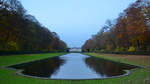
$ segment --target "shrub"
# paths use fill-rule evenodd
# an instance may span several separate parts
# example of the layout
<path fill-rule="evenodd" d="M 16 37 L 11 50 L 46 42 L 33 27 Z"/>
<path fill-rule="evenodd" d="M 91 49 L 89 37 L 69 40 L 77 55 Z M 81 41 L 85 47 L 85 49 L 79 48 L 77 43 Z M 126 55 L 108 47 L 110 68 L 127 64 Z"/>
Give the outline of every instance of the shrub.
<path fill-rule="evenodd" d="M 136 48 L 132 46 L 127 50 L 131 52 L 136 50 Z"/>
<path fill-rule="evenodd" d="M 150 44 L 148 47 L 147 45 L 147 50 L 150 51 Z"/>
<path fill-rule="evenodd" d="M 121 51 L 125 51 L 126 50 L 122 47 L 118 47 L 114 50 L 117 52 Z"/>
<path fill-rule="evenodd" d="M 101 49 L 100 52 L 105 52 L 105 50 L 103 49 Z"/>

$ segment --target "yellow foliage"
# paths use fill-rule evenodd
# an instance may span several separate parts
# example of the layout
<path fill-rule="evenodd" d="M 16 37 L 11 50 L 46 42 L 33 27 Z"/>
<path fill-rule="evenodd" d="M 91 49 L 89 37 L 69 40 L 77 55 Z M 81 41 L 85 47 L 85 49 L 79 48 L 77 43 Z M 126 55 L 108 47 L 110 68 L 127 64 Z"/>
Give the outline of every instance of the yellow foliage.
<path fill-rule="evenodd" d="M 123 47 L 118 47 L 114 50 L 117 51 L 115 52 L 122 51 L 125 49 Z"/>
<path fill-rule="evenodd" d="M 106 50 L 109 51 L 111 50 L 111 47 L 108 45 L 106 45 Z"/>
<path fill-rule="evenodd" d="M 18 50 L 19 49 L 17 43 L 13 41 L 9 41 L 7 44 L 12 48 L 9 49 L 14 50 Z"/>
<path fill-rule="evenodd" d="M 102 49 L 99 51 L 103 52 L 106 50 Z"/>
<path fill-rule="evenodd" d="M 137 38 L 130 38 L 129 42 L 133 45 L 131 46 L 136 46 L 136 42 Z"/>
<path fill-rule="evenodd" d="M 131 52 L 136 50 L 135 47 L 132 46 L 127 50 Z"/>

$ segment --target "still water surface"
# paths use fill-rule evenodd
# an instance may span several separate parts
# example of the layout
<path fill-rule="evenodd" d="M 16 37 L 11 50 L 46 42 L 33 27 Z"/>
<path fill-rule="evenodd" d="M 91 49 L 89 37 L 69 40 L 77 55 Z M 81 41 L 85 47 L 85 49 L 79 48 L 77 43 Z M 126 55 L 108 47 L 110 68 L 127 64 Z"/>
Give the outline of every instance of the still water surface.
<path fill-rule="evenodd" d="M 125 74 L 127 73 L 123 70 L 129 70 L 134 68 L 138 68 L 136 66 L 128 65 L 129 64 L 118 63 L 102 59 L 85 55 L 78 53 L 71 53 L 69 54 L 68 54 L 56 57 L 51 58 L 38 61 L 26 63 L 21 64 L 17 65 L 9 66 L 12 68 L 19 69 L 23 69 L 23 72 L 21 72 L 25 75 L 31 76 L 42 77 L 52 79 L 99 79 L 118 76 Z"/>

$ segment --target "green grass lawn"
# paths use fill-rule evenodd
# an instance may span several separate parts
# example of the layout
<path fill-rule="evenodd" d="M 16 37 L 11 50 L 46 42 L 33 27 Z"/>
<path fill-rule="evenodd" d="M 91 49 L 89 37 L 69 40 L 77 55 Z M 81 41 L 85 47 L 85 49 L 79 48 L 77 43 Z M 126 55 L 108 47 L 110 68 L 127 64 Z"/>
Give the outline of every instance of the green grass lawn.
<path fill-rule="evenodd" d="M 132 71 L 132 74 L 128 76 L 126 76 L 119 78 L 115 78 L 99 80 L 82 80 L 78 81 L 62 80 L 50 80 L 42 79 L 30 78 L 17 75 L 15 75 L 16 70 L 9 70 L 4 68 L 0 68 L 0 84 L 150 84 L 150 68 L 139 69 Z M 50 53 L 48 54 L 36 54 L 20 55 L 8 56 L 4 56 L 0 57 L 0 66 L 6 66 L 19 63 L 31 61 L 35 60 L 42 59 L 50 57 L 62 55 L 67 53 Z M 116 58 L 103 56 L 99 54 L 91 53 L 85 53 L 92 56 L 100 57 L 98 58 L 103 58 L 115 61 L 127 63 L 132 64 L 136 64 L 136 65 L 138 64 L 134 63 L 133 62 L 126 59 L 118 59 Z M 143 65 L 142 63 L 141 65 Z"/>

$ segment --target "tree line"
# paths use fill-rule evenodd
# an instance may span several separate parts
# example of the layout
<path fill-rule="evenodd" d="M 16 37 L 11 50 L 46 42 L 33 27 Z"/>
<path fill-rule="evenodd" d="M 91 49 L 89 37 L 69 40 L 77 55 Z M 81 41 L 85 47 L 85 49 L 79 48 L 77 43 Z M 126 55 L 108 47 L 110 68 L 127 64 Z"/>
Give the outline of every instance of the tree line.
<path fill-rule="evenodd" d="M 66 43 L 59 39 L 59 37 L 56 32 L 52 32 L 45 27 L 41 25 L 35 17 L 29 14 L 28 15 L 26 11 L 24 8 L 20 2 L 21 1 L 15 0 L 0 0 L 0 51 L 64 51 L 67 47 Z"/>
<path fill-rule="evenodd" d="M 91 38 L 86 41 L 82 47 L 83 51 L 120 51 L 150 51 L 150 1 L 148 0 L 137 0 L 137 1 L 129 5 L 129 7 L 122 12 L 124 13 L 120 13 L 119 17 L 117 19 L 113 20 L 107 20 L 105 24 L 97 34 L 92 36 Z"/>

